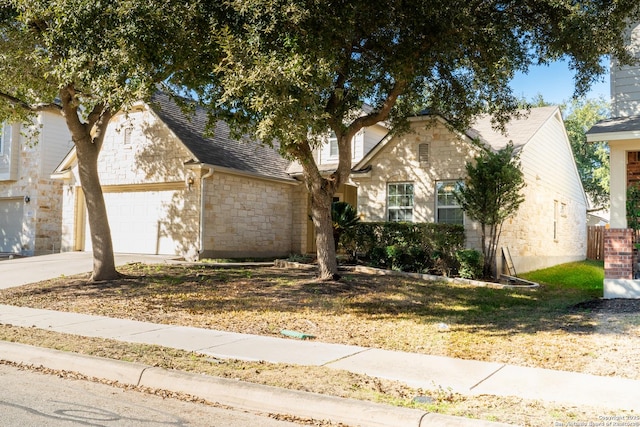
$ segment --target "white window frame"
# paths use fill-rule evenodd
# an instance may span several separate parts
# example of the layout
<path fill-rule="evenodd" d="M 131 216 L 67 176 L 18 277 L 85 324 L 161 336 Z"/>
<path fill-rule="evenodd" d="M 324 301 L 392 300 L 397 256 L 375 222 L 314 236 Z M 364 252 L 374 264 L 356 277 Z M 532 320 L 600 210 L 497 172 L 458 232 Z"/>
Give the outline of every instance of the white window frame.
<path fill-rule="evenodd" d="M 557 242 L 558 240 L 559 215 L 559 202 L 556 200 L 554 200 L 553 223 L 553 240 Z"/>
<path fill-rule="evenodd" d="M 338 140 L 335 134 L 335 133 L 332 132 L 329 137 L 328 139 L 329 153 L 329 158 L 332 159 L 337 159 L 339 156 L 339 149 Z"/>
<path fill-rule="evenodd" d="M 436 182 L 435 197 L 435 201 L 436 223 L 444 223 L 464 225 L 465 221 L 464 213 L 461 207 L 455 200 L 453 196 L 453 192 L 448 192 L 442 194 L 446 196 L 446 204 L 441 202 L 441 194 L 440 189 L 446 186 L 453 185 L 453 187 L 460 185 L 462 181 L 458 180 L 442 180 Z M 440 210 L 460 210 L 461 214 L 461 222 L 454 222 L 441 220 L 440 215 Z"/>
<path fill-rule="evenodd" d="M 414 212 L 414 191 L 415 187 L 413 182 L 394 182 L 392 183 L 387 183 L 387 220 L 390 222 L 413 222 Z M 395 190 L 391 191 L 393 187 Z"/>

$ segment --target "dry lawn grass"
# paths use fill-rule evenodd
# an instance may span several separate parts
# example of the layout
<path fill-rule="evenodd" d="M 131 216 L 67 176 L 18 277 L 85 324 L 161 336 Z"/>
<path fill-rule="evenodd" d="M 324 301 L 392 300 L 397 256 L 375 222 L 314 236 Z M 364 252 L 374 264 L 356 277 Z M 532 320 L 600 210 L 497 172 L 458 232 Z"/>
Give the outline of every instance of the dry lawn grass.
<path fill-rule="evenodd" d="M 41 283 L 0 291 L 0 303 L 111 316 L 161 323 L 185 325 L 256 334 L 279 336 L 282 329 L 291 329 L 314 335 L 318 341 L 331 342 L 546 368 L 640 379 L 640 309 L 637 302 L 602 303 L 583 291 L 544 286 L 537 291 L 492 289 L 348 272 L 340 282 L 315 282 L 312 271 L 269 268 L 220 269 L 203 266 L 183 266 L 134 264 L 121 269 L 126 276 L 119 280 L 105 283 L 90 283 L 84 278 L 61 278 Z M 429 394 L 434 401 L 427 409 L 441 412 L 530 425 L 550 425 L 554 421 L 595 420 L 606 412 L 597 408 L 572 408 L 506 398 L 484 397 L 468 398 L 440 390 L 413 390 L 400 384 L 324 369 L 227 361 L 214 363 L 197 355 L 165 349 L 137 346 L 103 340 L 68 338 L 47 332 L 5 326 L 0 329 L 0 339 L 24 342 L 31 340 L 40 345 L 50 340 L 53 347 L 195 371 L 300 389 L 413 406 L 412 398 L 419 394 Z"/>

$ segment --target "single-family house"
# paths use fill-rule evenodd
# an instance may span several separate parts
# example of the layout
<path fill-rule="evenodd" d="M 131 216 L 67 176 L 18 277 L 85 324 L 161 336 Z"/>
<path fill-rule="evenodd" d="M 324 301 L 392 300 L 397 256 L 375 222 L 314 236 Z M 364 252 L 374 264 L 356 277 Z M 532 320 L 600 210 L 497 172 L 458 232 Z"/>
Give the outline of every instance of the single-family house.
<path fill-rule="evenodd" d="M 611 118 L 594 125 L 587 133 L 587 142 L 607 141 L 610 149 L 610 228 L 605 231 L 605 265 L 604 298 L 640 298 L 640 289 L 639 270 L 635 263 L 633 254 L 634 234 L 632 229 L 628 228 L 626 209 L 627 189 L 632 186 L 640 185 L 640 66 L 621 66 L 613 59 L 610 74 L 611 90 Z M 627 34 L 628 47 L 633 54 L 640 59 L 640 23 L 635 23 L 629 27 Z"/>
<path fill-rule="evenodd" d="M 60 251 L 61 243 L 61 212 L 60 201 L 62 194 L 62 184 L 50 178 L 51 173 L 73 145 L 71 138 L 63 118 L 58 114 L 50 112 L 41 112 L 36 115 L 31 123 L 2 123 L 0 127 L 0 253 L 23 255 L 35 255 Z"/>
<path fill-rule="evenodd" d="M 157 94 L 150 103 L 140 103 L 129 112 L 116 115 L 109 125 L 98 162 L 116 252 L 176 254 L 192 259 L 200 258 L 280 256 L 292 253 L 308 253 L 315 251 L 313 226 L 309 218 L 309 195 L 300 178 L 300 166 L 286 161 L 275 150 L 250 140 L 240 141 L 231 138 L 226 123 L 218 122 L 210 136 L 205 135 L 206 113 L 198 108 L 193 116 L 187 116 L 167 95 Z M 361 130 L 353 140 L 352 177 L 338 191 L 335 198 L 354 204 L 365 221 L 397 221 L 458 222 L 466 226 L 468 247 L 480 248 L 478 226 L 464 216 L 451 197 L 452 183 L 465 178 L 465 162 L 476 156 L 475 139 L 496 150 L 512 141 L 518 150 L 527 182 L 525 202 L 518 213 L 504 227 L 502 245 L 508 247 L 516 269 L 522 271 L 572 260 L 584 259 L 586 251 L 586 202 L 558 107 L 531 109 L 527 117 L 510 122 L 504 135 L 492 128 L 489 119 L 480 120 L 464 134 L 453 132 L 440 117 L 433 126 L 425 126 L 434 118 L 423 116 L 412 119 L 413 132 L 396 136 L 382 123 Z M 64 181 L 62 239 L 63 250 L 90 250 L 83 194 L 78 182 L 76 154 L 72 151 L 57 168 L 55 176 Z M 337 141 L 328 134 L 327 142 L 314 153 L 321 170 L 329 172 L 337 166 Z"/>

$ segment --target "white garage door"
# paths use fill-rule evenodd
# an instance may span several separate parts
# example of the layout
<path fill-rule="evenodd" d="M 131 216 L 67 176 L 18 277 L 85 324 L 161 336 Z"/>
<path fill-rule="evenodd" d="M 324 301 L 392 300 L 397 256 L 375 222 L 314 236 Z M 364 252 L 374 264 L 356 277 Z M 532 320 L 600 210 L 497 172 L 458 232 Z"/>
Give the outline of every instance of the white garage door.
<path fill-rule="evenodd" d="M 178 235 L 173 224 L 182 221 L 174 216 L 182 210 L 173 208 L 175 191 L 142 191 L 138 192 L 127 192 L 105 193 L 104 195 L 112 237 L 114 252 L 127 253 L 160 254 L 176 255 L 178 246 L 182 236 Z M 87 228 L 85 234 L 85 250 L 92 250 L 87 220 Z"/>
<path fill-rule="evenodd" d="M 20 253 L 22 249 L 21 240 L 23 213 L 23 199 L 0 199 L 0 252 Z"/>

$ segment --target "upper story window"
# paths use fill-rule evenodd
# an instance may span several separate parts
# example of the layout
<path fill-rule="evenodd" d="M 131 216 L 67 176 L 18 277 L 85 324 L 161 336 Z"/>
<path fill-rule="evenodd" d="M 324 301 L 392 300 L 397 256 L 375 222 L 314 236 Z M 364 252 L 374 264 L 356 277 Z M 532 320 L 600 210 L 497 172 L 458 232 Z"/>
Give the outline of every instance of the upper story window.
<path fill-rule="evenodd" d="M 388 221 L 395 222 L 404 222 L 402 221 L 413 222 L 414 189 L 413 183 L 390 183 L 388 186 Z"/>
<path fill-rule="evenodd" d="M 462 209 L 457 202 L 454 196 L 454 191 L 456 186 L 460 185 L 460 181 L 439 181 L 436 185 L 436 222 L 441 223 L 458 224 L 463 225 L 463 213 Z"/>
<path fill-rule="evenodd" d="M 338 144 L 338 140 L 335 134 L 335 133 L 332 132 L 328 139 L 329 145 L 329 154 L 330 158 L 337 158 L 339 154 Z"/>

